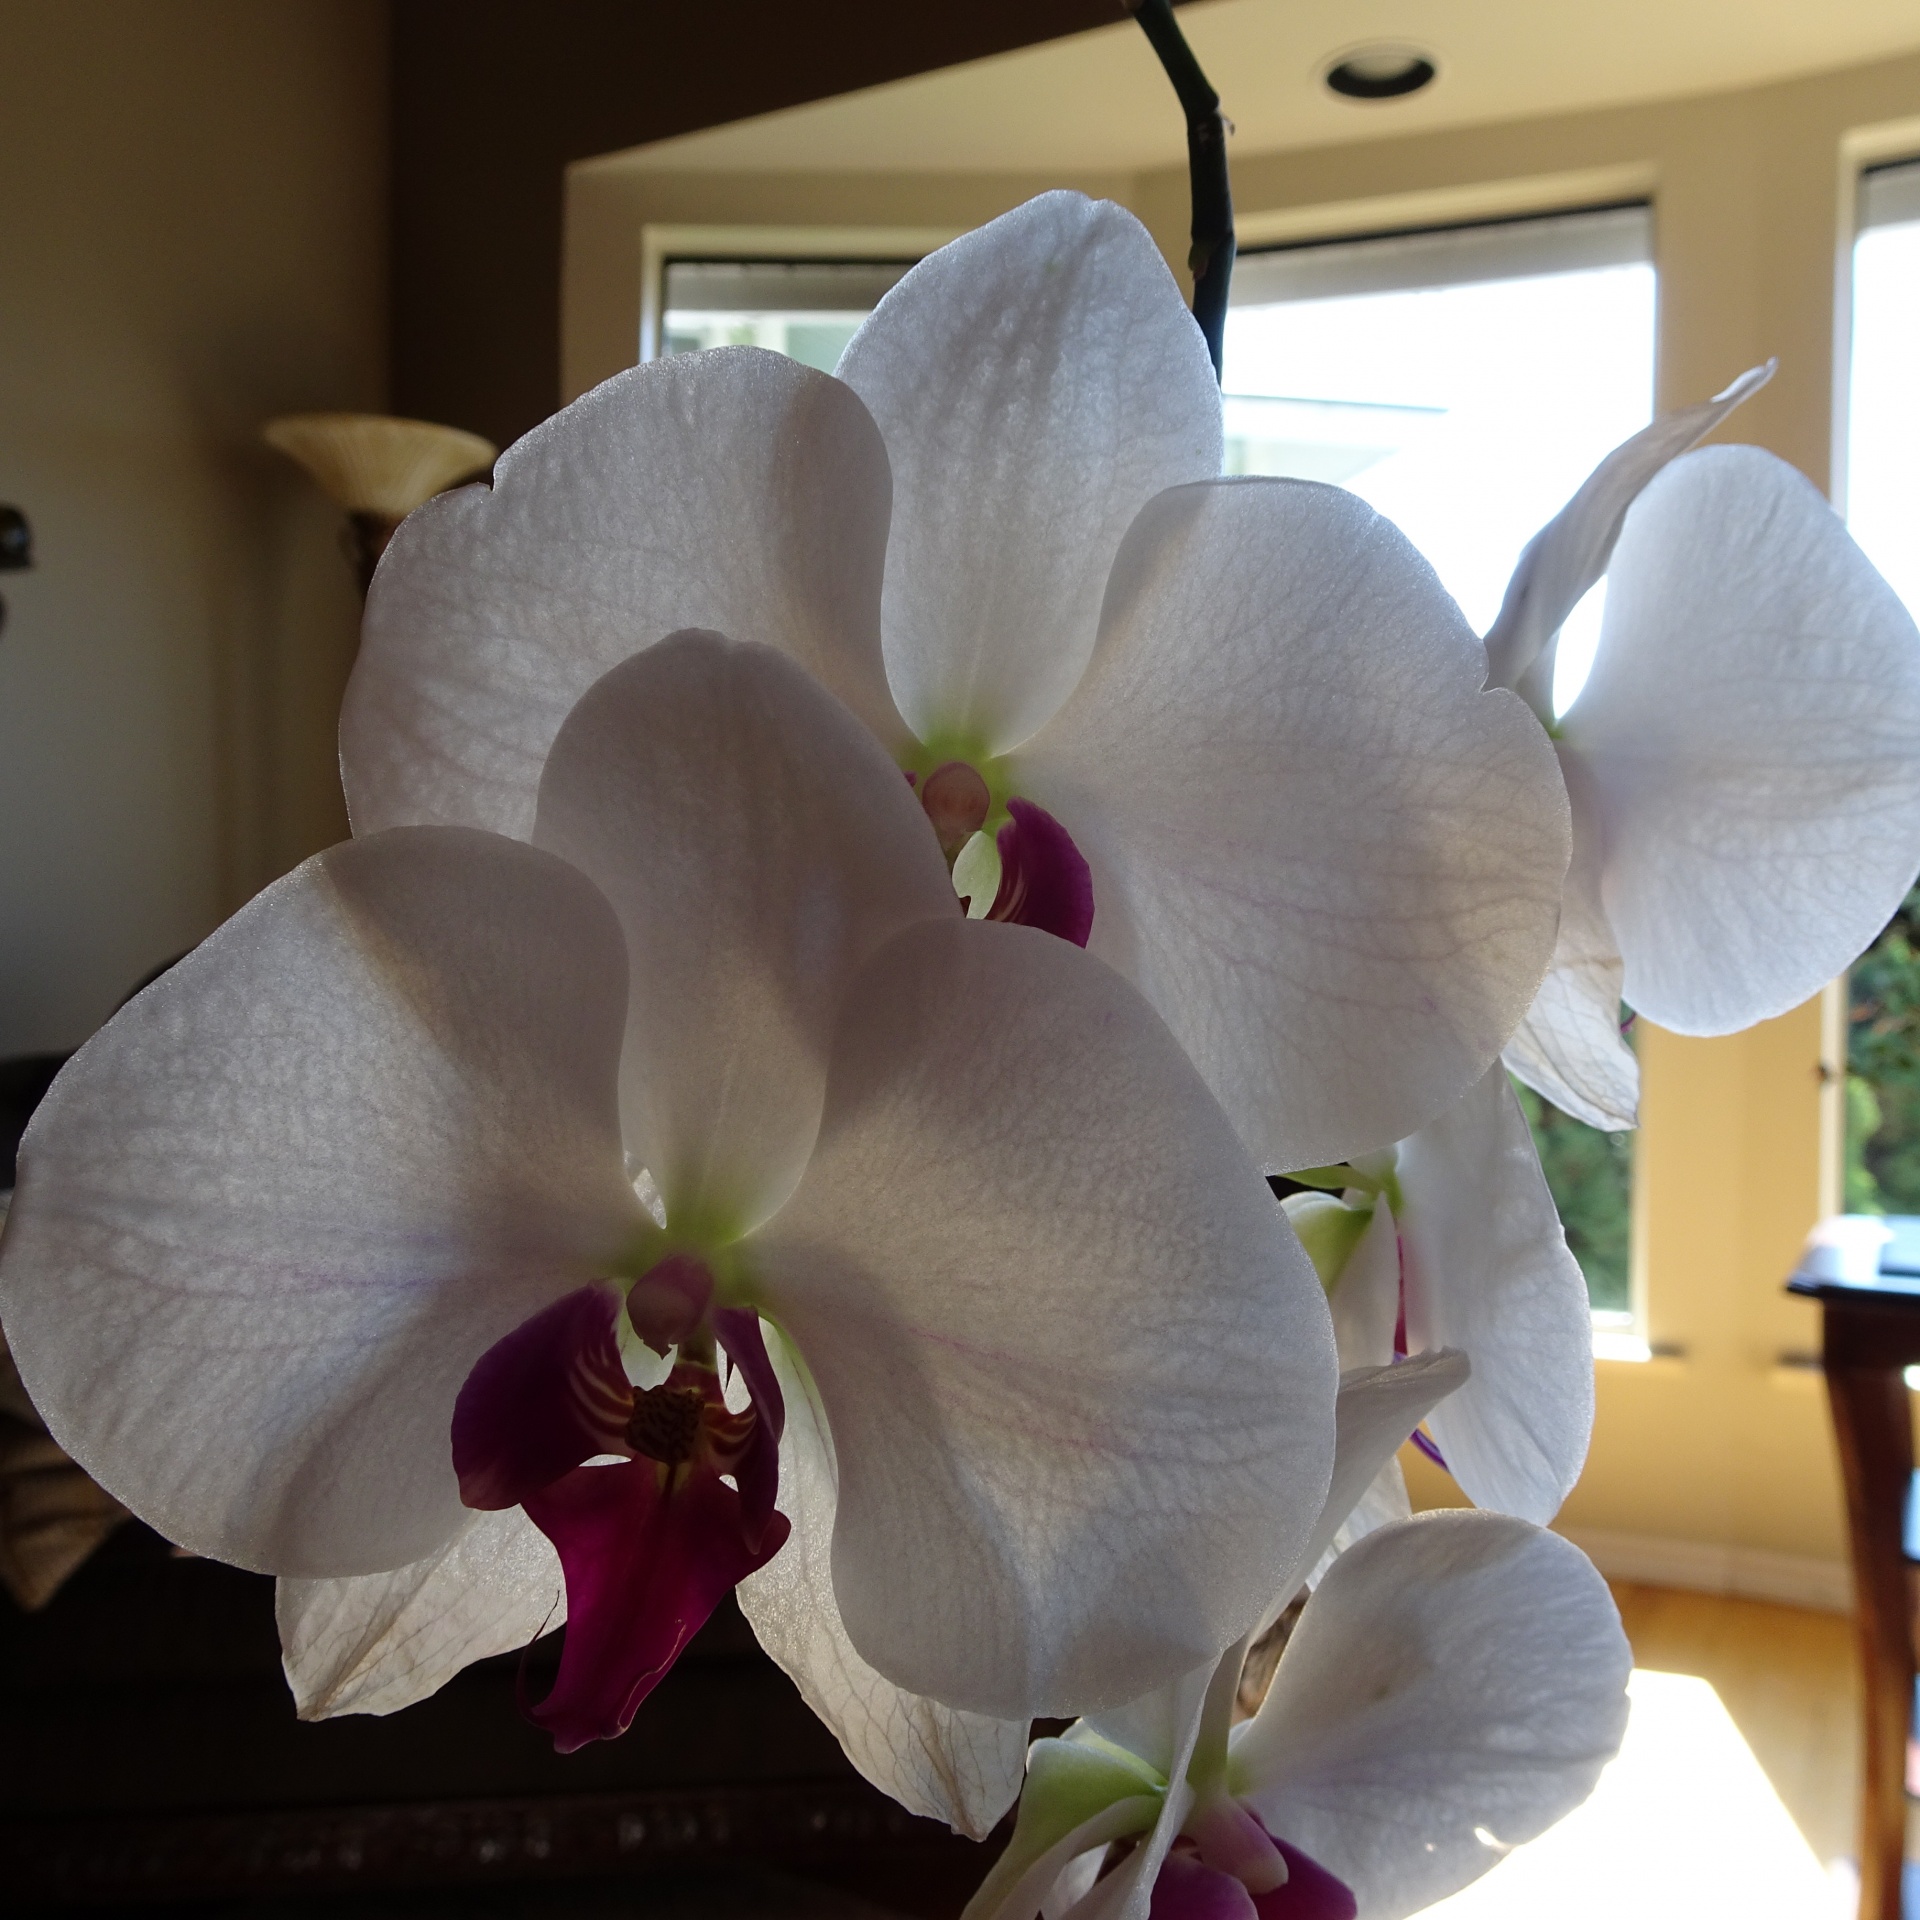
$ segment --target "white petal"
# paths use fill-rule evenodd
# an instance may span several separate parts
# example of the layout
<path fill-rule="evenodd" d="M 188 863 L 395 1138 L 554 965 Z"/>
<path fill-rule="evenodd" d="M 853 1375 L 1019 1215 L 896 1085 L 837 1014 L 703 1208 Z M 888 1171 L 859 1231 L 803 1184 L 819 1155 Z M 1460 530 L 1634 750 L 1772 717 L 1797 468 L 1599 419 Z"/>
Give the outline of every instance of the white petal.
<path fill-rule="evenodd" d="M 674 1225 L 694 1218 L 730 1236 L 763 1220 L 798 1180 L 818 1123 L 831 1030 L 849 979 L 883 940 L 914 919 L 960 915 L 932 829 L 898 769 L 854 716 L 792 661 L 768 648 L 692 632 L 672 637 L 612 669 L 585 694 L 558 733 L 541 782 L 535 842 L 564 856 L 599 885 L 620 916 L 630 960 L 631 1006 L 621 1070 L 622 1119 L 628 1148 L 651 1172 Z"/>
<path fill-rule="evenodd" d="M 1324 1297 L 1298 1242 L 1173 1038 L 1120 978 L 1066 943 L 1024 926 L 958 920 L 920 923 L 884 948 L 852 988 L 835 1047 L 819 1147 L 794 1198 L 751 1245 L 763 1300 L 812 1368 L 834 1435 L 841 1482 L 832 1576 L 848 1632 L 865 1659 L 900 1686 L 997 1718 L 1095 1710 L 1127 1700 L 1214 1656 L 1254 1621 L 1317 1517 L 1329 1471 L 1335 1358 Z"/>
<path fill-rule="evenodd" d="M 862 1659 L 848 1639 L 832 1589 L 831 1546 L 838 1495 L 832 1440 L 811 1383 L 784 1340 L 770 1328 L 768 1345 L 785 1403 L 785 1427 L 780 1446 L 778 1508 L 793 1524 L 788 1542 L 768 1564 L 739 1585 L 736 1596 L 763 1647 L 792 1679 L 862 1775 L 916 1815 L 937 1818 L 974 1839 L 984 1839 L 1021 1792 L 1029 1724 L 960 1712 L 893 1686 Z"/>
<path fill-rule="evenodd" d="M 1342 1373 L 1336 1408 L 1336 1438 L 1334 1466 L 1326 1502 L 1301 1561 L 1301 1571 L 1312 1569 L 1383 1475 L 1397 1478 L 1396 1452 L 1442 1400 L 1460 1389 L 1471 1371 L 1465 1355 L 1446 1349 L 1415 1355 L 1397 1364 L 1361 1367 Z M 1280 1607 L 1292 1596 L 1290 1592 L 1280 1596 Z M 1387 1499 L 1391 1499 L 1392 1478 L 1388 1480 Z"/>
<path fill-rule="evenodd" d="M 887 671 L 902 711 L 922 739 L 950 739 L 994 755 L 1038 729 L 1074 686 L 1092 649 L 1107 573 L 1126 528 L 1144 502 L 1166 485 L 1218 475 L 1221 455 L 1221 404 L 1206 347 L 1155 244 L 1135 217 L 1114 205 L 1058 191 L 1043 195 L 927 258 L 886 296 L 846 351 L 837 372 L 866 402 L 883 432 L 894 478 L 893 530 L 887 553 L 883 611 Z"/>
<path fill-rule="evenodd" d="M 1431 1413 L 1429 1428 L 1459 1485 L 1477 1504 L 1544 1524 L 1556 1512 L 1584 1465 L 1594 1406 L 1591 1311 L 1583 1275 L 1569 1249 L 1526 1122 L 1503 1069 L 1497 1064 L 1460 1103 L 1400 1147 L 1408 1341 L 1415 1350 L 1446 1347 L 1462 1350 L 1471 1362 L 1471 1378 Z"/>
<path fill-rule="evenodd" d="M 1642 490 L 1667 464 L 1693 446 L 1772 377 L 1775 361 L 1748 371 L 1708 403 L 1663 416 L 1610 452 L 1558 514 L 1530 542 L 1511 577 L 1500 613 L 1486 637 L 1490 685 L 1516 687 L 1577 603 L 1605 572 L 1627 512 Z"/>
<path fill-rule="evenodd" d="M 1377 1199 L 1361 1238 L 1340 1274 L 1330 1300 L 1335 1337 L 1342 1370 L 1385 1367 L 1392 1361 L 1401 1305 L 1401 1261 L 1397 1222 L 1384 1194 Z"/>
<path fill-rule="evenodd" d="M 1584 1800 L 1624 1732 L 1630 1654 L 1604 1581 L 1568 1541 L 1503 1516 L 1458 1510 L 1432 1514 L 1371 1534 L 1338 1559 L 1301 1615 L 1263 1705 L 1234 1748 L 1235 1784 L 1272 1832 L 1305 1851 L 1351 1887 L 1367 1920 L 1400 1920 L 1452 1892 L 1495 1864 L 1505 1849 L 1535 1836 Z"/>
<path fill-rule="evenodd" d="M 331 1579 L 281 1578 L 275 1599 L 283 1666 L 300 1718 L 313 1721 L 347 1713 L 390 1714 L 430 1695 L 471 1662 L 523 1648 L 566 1618 L 564 1586 L 558 1554 L 518 1507 L 479 1515 L 436 1553 L 387 1573 Z"/>
<path fill-rule="evenodd" d="M 409 517 L 384 556 L 369 597 L 361 649 L 342 713 L 342 768 L 356 833 L 406 822 L 472 824 L 524 838 L 532 829 L 537 781 L 548 746 L 573 703 L 610 666 L 676 630 L 705 626 L 788 650 L 892 745 L 904 738 L 881 667 L 877 610 L 890 498 L 886 454 L 867 411 L 840 383 L 778 355 L 742 347 L 659 360 L 614 377 L 518 441 L 499 458 L 492 489 L 474 486 L 432 501 Z"/>
<path fill-rule="evenodd" d="M 1653 481 L 1629 515 L 1610 569 L 1606 616 L 1592 677 L 1563 724 L 1566 738 L 1596 783 L 1605 840 L 1603 903 L 1625 961 L 1624 998 L 1663 1027 L 1692 1035 L 1732 1032 L 1798 1005 L 1857 957 L 1891 916 L 1920 867 L 1920 632 L 1815 488 L 1785 464 L 1753 447 L 1711 447 L 1684 457 Z"/>
<path fill-rule="evenodd" d="M 1334 1532 L 1327 1548 L 1310 1571 L 1306 1583 L 1310 1589 L 1316 1586 L 1334 1561 L 1358 1541 L 1381 1528 L 1411 1518 L 1412 1510 L 1404 1475 L 1398 1459 L 1390 1457 Z"/>
<path fill-rule="evenodd" d="M 1590 1126 L 1610 1131 L 1630 1130 L 1637 1124 L 1638 1070 L 1636 1057 L 1621 1035 L 1619 1021 L 1624 966 L 1600 896 L 1604 856 L 1598 798 L 1579 759 L 1563 746 L 1559 754 L 1572 808 L 1573 848 L 1552 964 L 1527 1014 L 1502 1056 L 1511 1071 L 1562 1110 Z"/>
<path fill-rule="evenodd" d="M 1397 530 L 1349 493 L 1308 483 L 1257 479 L 1183 488 L 1160 495 L 1139 516 L 1114 567 L 1097 655 L 1071 703 L 1013 765 L 1014 785 L 1057 816 L 1090 862 L 1096 898 L 1092 948 L 1131 976 L 1166 1017 L 1261 1161 L 1275 1169 L 1337 1161 L 1411 1132 L 1477 1080 L 1528 1008 L 1551 953 L 1570 841 L 1566 797 L 1547 737 L 1517 696 L 1482 692 L 1482 648 L 1424 561 Z"/>
<path fill-rule="evenodd" d="M 0 1268 L 0 1315 L 30 1392 L 66 1451 L 161 1533 L 198 1553 L 264 1571 L 313 1576 L 384 1571 L 433 1553 L 465 1523 L 448 1449 L 453 1399 L 477 1356 L 529 1314 L 588 1279 L 629 1242 L 643 1219 L 623 1170 L 614 1088 L 626 977 L 617 924 L 591 884 L 547 853 L 467 829 L 406 829 L 329 850 L 269 889 L 115 1017 L 62 1074 L 28 1130 Z"/>

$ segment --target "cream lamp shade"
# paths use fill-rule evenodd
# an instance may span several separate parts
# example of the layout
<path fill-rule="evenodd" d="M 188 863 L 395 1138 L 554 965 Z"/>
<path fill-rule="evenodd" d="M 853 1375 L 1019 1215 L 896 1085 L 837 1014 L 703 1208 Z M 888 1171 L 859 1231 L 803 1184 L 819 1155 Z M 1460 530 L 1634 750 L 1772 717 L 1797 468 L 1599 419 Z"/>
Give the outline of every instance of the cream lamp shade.
<path fill-rule="evenodd" d="M 302 466 L 324 493 L 350 515 L 353 560 L 364 592 L 392 532 L 410 511 L 457 481 L 484 472 L 496 458 L 497 448 L 482 436 L 444 425 L 396 417 L 343 413 L 315 413 L 279 417 L 265 424 L 263 439 Z"/>

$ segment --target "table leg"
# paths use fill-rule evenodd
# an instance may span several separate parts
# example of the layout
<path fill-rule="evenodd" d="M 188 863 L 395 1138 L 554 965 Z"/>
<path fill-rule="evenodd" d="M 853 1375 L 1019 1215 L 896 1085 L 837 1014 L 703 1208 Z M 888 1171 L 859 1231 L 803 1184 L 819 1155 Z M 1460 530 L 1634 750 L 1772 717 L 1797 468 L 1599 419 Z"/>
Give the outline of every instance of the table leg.
<path fill-rule="evenodd" d="M 1826 1377 L 1846 1489 L 1856 1595 L 1855 1614 L 1863 1670 L 1864 1764 L 1860 1850 L 1860 1920 L 1902 1920 L 1901 1892 L 1906 1822 L 1905 1767 L 1915 1680 L 1911 1583 L 1903 1549 L 1900 1521 L 1914 1462 L 1907 1390 L 1899 1367 L 1850 1363 L 1835 1353 L 1830 1322 Z"/>

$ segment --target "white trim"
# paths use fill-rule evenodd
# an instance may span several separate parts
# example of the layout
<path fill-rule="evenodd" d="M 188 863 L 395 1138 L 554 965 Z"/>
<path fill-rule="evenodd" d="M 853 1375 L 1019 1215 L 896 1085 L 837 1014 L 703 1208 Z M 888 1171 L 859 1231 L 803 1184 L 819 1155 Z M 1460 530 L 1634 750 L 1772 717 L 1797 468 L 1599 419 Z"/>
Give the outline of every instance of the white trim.
<path fill-rule="evenodd" d="M 858 227 L 646 224 L 641 227 L 641 265 L 639 359 L 644 362 L 657 357 L 664 269 L 669 258 L 754 259 L 875 259 L 921 257 L 959 237 L 959 229 L 920 227 Z"/>
<path fill-rule="evenodd" d="M 1525 177 L 1306 206 L 1235 211 L 1236 243 L 1247 249 L 1320 239 L 1356 239 L 1390 232 L 1524 216 L 1562 214 L 1604 204 L 1653 198 L 1658 174 L 1650 164 L 1633 164 Z"/>
<path fill-rule="evenodd" d="M 1828 1612 L 1852 1612 L 1852 1575 L 1846 1562 L 1728 1544 L 1582 1528 L 1557 1529 L 1589 1555 L 1602 1574 L 1610 1578 L 1703 1593 L 1740 1596 Z"/>

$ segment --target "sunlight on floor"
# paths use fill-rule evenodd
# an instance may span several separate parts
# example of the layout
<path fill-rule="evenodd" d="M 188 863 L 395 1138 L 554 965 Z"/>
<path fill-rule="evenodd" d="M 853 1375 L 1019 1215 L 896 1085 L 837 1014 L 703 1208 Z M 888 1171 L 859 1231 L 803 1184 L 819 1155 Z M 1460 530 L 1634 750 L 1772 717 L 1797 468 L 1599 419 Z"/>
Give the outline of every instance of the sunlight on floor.
<path fill-rule="evenodd" d="M 1476 1884 L 1427 1911 L 1437 1920 L 1568 1920 L 1695 1920 L 1722 1913 L 1752 1920 L 1833 1920 L 1852 1909 L 1843 1880 L 1829 1874 L 1797 1826 L 1711 1683 L 1695 1676 L 1636 1669 L 1630 1686 L 1631 1712 L 1625 1743 L 1589 1801 L 1549 1833 L 1522 1847 Z"/>

